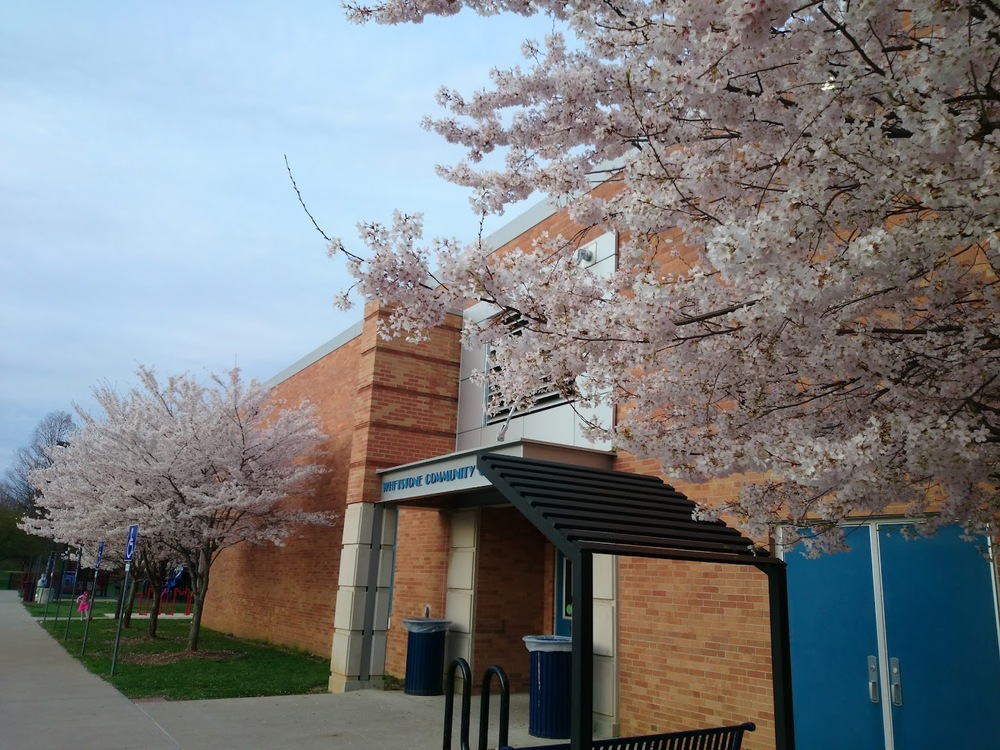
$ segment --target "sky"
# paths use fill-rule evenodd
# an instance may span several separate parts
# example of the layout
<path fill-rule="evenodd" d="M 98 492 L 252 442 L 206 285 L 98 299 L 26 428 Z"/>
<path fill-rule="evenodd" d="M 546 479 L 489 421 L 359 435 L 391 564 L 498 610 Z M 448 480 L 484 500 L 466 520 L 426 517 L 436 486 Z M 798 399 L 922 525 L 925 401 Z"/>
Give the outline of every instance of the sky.
<path fill-rule="evenodd" d="M 442 84 L 469 93 L 487 84 L 490 69 L 519 63 L 521 40 L 542 37 L 548 27 L 544 19 L 456 17 L 402 27 L 355 26 L 346 21 L 337 0 L 154 1 L 4 0 L 0 5 L 0 473 L 46 414 L 79 406 L 94 412 L 91 390 L 102 383 L 124 390 L 136 383 L 135 370 L 141 363 L 165 376 L 187 372 L 200 377 L 239 366 L 246 378 L 268 379 L 360 320 L 360 307 L 344 313 L 333 306 L 333 297 L 351 284 L 340 261 L 327 259 L 325 244 L 299 205 L 285 169 L 285 154 L 309 209 L 326 233 L 354 245 L 359 220 L 390 220 L 393 209 L 425 212 L 427 235 L 472 238 L 478 229 L 465 190 L 442 181 L 433 166 L 458 161 L 462 152 L 420 126 L 423 115 L 439 113 L 433 95 Z M 496 229 L 515 214 L 488 222 L 487 230 Z"/>

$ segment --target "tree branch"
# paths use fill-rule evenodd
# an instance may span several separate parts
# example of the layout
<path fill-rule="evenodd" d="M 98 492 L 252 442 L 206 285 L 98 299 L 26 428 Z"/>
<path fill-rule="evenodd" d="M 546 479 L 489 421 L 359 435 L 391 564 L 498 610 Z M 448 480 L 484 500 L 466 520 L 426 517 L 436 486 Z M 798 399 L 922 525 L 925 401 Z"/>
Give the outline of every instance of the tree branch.
<path fill-rule="evenodd" d="M 847 29 L 845 25 L 834 19 L 826 10 L 821 3 L 818 7 L 820 12 L 834 27 L 838 31 L 847 39 L 873 72 L 875 72 L 883 77 L 887 76 L 885 70 L 875 63 L 867 54 L 861 45 Z"/>
<path fill-rule="evenodd" d="M 325 241 L 329 243 L 333 241 L 320 227 L 315 219 L 309 210 L 299 189 L 292 173 L 287 155 L 283 155 L 287 172 L 299 202 L 304 211 L 312 223 L 317 232 L 323 237 Z"/>

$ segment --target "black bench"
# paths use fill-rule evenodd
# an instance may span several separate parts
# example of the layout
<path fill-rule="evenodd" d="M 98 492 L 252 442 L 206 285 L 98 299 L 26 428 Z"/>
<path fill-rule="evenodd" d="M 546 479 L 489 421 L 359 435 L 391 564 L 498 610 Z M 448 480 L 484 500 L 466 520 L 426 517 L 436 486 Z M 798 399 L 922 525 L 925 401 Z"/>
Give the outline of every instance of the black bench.
<path fill-rule="evenodd" d="M 752 722 L 746 722 L 738 725 L 658 734 L 592 740 L 591 750 L 740 750 L 744 733 L 754 731 L 756 727 Z M 523 750 L 569 750 L 569 743 L 530 747 Z M 510 747 L 501 750 L 512 750 Z"/>

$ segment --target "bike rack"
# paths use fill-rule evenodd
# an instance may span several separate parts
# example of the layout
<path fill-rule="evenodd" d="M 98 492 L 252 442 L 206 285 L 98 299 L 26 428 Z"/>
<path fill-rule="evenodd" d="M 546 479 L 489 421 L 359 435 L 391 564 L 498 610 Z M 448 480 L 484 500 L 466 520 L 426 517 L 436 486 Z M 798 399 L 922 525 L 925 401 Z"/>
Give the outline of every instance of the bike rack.
<path fill-rule="evenodd" d="M 456 658 L 450 665 L 446 684 L 444 729 L 442 750 L 450 750 L 451 746 L 453 720 L 455 677 L 456 671 L 461 670 L 463 679 L 463 687 L 460 732 L 460 744 L 461 750 L 470 750 L 469 740 L 471 705 L 471 696 L 468 687 L 471 683 L 471 671 L 467 662 L 462 658 Z"/>
<path fill-rule="evenodd" d="M 463 680 L 461 712 L 460 717 L 460 750 L 470 750 L 471 692 L 471 671 L 467 661 L 462 658 L 456 658 L 449 666 L 446 685 L 444 726 L 442 750 L 451 750 L 454 706 L 456 672 L 461 671 Z M 502 667 L 493 665 L 484 672 L 481 687 L 481 694 L 479 740 L 479 750 L 487 750 L 488 741 L 491 686 L 494 676 L 499 684 L 500 702 L 500 719 L 498 747 L 508 746 L 510 689 L 508 679 Z"/>
<path fill-rule="evenodd" d="M 503 748 L 508 746 L 510 692 L 508 679 L 503 669 L 497 665 L 493 665 L 486 670 L 482 680 L 480 700 L 480 717 L 479 750 L 487 750 L 489 723 L 491 688 L 492 677 L 496 677 L 500 688 L 499 731 L 498 748 Z"/>

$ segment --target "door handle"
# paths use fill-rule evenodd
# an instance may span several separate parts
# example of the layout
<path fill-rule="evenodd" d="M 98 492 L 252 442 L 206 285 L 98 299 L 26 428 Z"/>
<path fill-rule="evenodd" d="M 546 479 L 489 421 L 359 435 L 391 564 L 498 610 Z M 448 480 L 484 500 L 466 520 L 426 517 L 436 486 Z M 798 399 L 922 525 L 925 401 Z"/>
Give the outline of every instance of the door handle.
<path fill-rule="evenodd" d="M 902 698 L 901 675 L 899 660 L 898 658 L 890 658 L 889 662 L 890 668 L 890 692 L 892 705 L 901 707 L 903 703 Z"/>
<path fill-rule="evenodd" d="M 880 697 L 877 656 L 868 655 L 868 688 L 870 701 L 875 704 L 879 703 Z"/>

